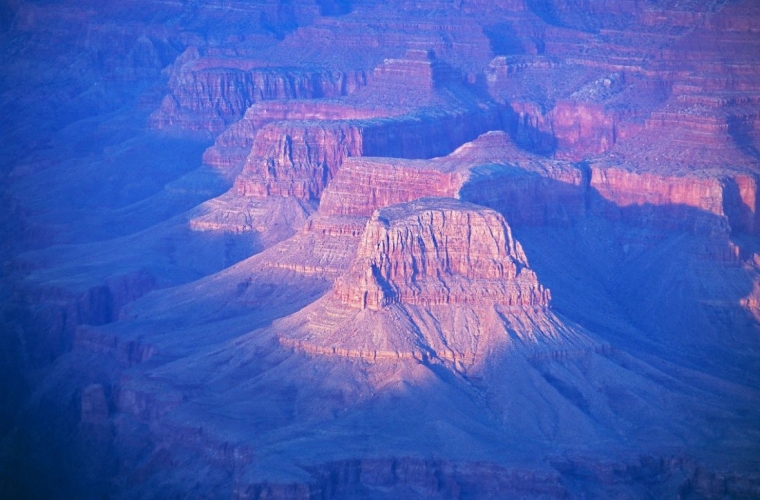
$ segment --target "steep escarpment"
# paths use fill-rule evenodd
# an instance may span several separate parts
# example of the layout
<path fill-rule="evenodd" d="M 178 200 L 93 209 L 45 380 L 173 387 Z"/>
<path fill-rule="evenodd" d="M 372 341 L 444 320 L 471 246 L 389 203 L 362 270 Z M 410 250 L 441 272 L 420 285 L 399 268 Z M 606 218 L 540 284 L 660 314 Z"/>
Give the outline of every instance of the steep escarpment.
<path fill-rule="evenodd" d="M 483 207 L 447 198 L 423 198 L 416 201 L 392 205 L 377 211 L 367 223 L 351 263 L 344 275 L 335 280 L 332 293 L 299 313 L 276 323 L 273 328 L 282 344 L 310 354 L 379 360 L 420 359 L 434 358 L 461 364 L 462 369 L 485 361 L 487 354 L 509 346 L 516 347 L 508 332 L 512 325 L 527 322 L 537 325 L 535 331 L 517 334 L 525 342 L 538 346 L 554 345 L 563 338 L 576 343 L 579 337 L 548 312 L 550 293 L 539 282 L 528 266 L 524 252 L 501 215 Z"/>
<path fill-rule="evenodd" d="M 242 196 L 292 196 L 303 199 L 318 199 L 347 157 L 372 156 L 382 153 L 404 158 L 427 158 L 447 153 L 460 144 L 488 130 L 499 127 L 498 113 L 479 111 L 450 115 L 429 113 L 376 120 L 295 123 L 284 122 L 267 125 L 258 132 L 242 173 L 236 180 L 235 188 Z"/>
<path fill-rule="evenodd" d="M 539 286 L 535 276 L 527 268 L 527 261 L 521 247 L 513 240 L 511 232 L 504 219 L 495 212 L 448 199 L 424 198 L 408 204 L 394 205 L 376 212 L 367 225 L 353 263 L 346 277 L 336 282 L 336 294 L 344 302 L 354 307 L 377 309 L 395 302 L 424 305 L 449 304 L 481 304 L 491 302 L 507 305 L 544 306 L 548 305 L 548 293 Z"/>
<path fill-rule="evenodd" d="M 217 137 L 213 146 L 204 151 L 203 159 L 205 163 L 225 172 L 239 173 L 234 170 L 241 167 L 252 150 L 258 130 L 271 122 L 294 121 L 310 121 L 359 120 L 390 116 L 394 111 L 384 108 L 362 107 L 361 103 L 342 102 L 338 100 L 302 100 L 279 100 L 258 102 L 247 109 L 243 118 L 234 123 Z"/>
<path fill-rule="evenodd" d="M 680 175 L 667 175 L 650 172 L 637 172 L 620 168 L 591 168 L 590 186 L 596 194 L 609 203 L 596 204 L 597 209 L 607 216 L 626 220 L 633 223 L 640 223 L 644 220 L 660 228 L 671 229 L 686 229 L 694 231 L 720 231 L 728 229 L 736 233 L 754 233 L 757 229 L 757 179 L 752 175 L 718 171 L 708 175 L 703 171 L 698 174 L 686 172 Z"/>
<path fill-rule="evenodd" d="M 503 132 L 489 132 L 447 156 L 428 160 L 409 160 L 365 157 L 348 159 L 321 199 L 320 212 L 324 214 L 368 217 L 378 208 L 427 196 L 455 197 L 490 207 L 504 214 L 516 224 L 541 225 L 551 224 L 564 225 L 595 215 L 636 225 L 653 225 L 658 228 L 694 231 L 723 231 L 754 232 L 756 216 L 756 181 L 754 175 L 714 166 L 697 172 L 679 171 L 666 175 L 652 169 L 638 172 L 634 166 L 627 166 L 625 157 L 610 157 L 588 165 L 550 159 L 523 151 Z M 616 161 L 623 165 L 612 165 Z"/>
<path fill-rule="evenodd" d="M 583 174 L 581 169 L 567 162 L 552 160 L 520 150 L 506 133 L 494 131 L 484 134 L 473 141 L 465 144 L 447 156 L 426 160 L 410 160 L 383 158 L 350 158 L 343 166 L 340 175 L 333 181 L 321 200 L 320 211 L 326 214 L 369 217 L 376 209 L 396 203 L 407 202 L 425 196 L 453 197 L 490 207 L 507 214 L 510 219 L 522 224 L 567 223 L 570 217 L 582 215 L 584 211 Z"/>
<path fill-rule="evenodd" d="M 232 192 L 243 198 L 292 197 L 312 203 L 318 201 L 347 158 L 365 156 L 392 156 L 404 158 L 429 158 L 447 154 L 463 143 L 487 131 L 501 128 L 502 123 L 499 109 L 494 103 L 478 98 L 471 89 L 451 78 L 444 64 L 428 51 L 408 50 L 403 58 L 387 59 L 374 70 L 372 77 L 365 88 L 343 99 L 321 100 L 274 101 L 257 103 L 248 109 L 244 118 L 219 135 L 215 143 L 204 155 L 204 162 L 220 169 L 227 176 L 236 175 Z M 385 100 L 394 95 L 391 106 Z"/>
<path fill-rule="evenodd" d="M 474 100 L 470 89 L 464 88 L 449 76 L 443 63 L 426 51 L 408 50 L 403 58 L 387 59 L 375 69 L 367 87 L 344 100 L 265 104 L 251 107 L 242 121 L 220 136 L 215 147 L 207 151 L 207 158 L 217 165 L 231 165 L 235 160 L 223 160 L 227 151 L 234 156 L 250 143 L 251 149 L 236 185 L 237 193 L 247 196 L 293 196 L 303 199 L 318 199 L 326 185 L 335 175 L 345 158 L 357 156 L 391 156 L 405 158 L 428 158 L 446 154 L 462 144 L 489 130 L 500 129 L 501 123 L 498 108 L 491 103 Z M 382 94 L 386 101 L 380 102 L 377 94 Z M 387 99 L 392 97 L 395 102 L 388 106 Z"/>
<path fill-rule="evenodd" d="M 288 68 L 257 67 L 246 61 L 225 60 L 217 61 L 213 60 L 192 60 L 182 65 L 170 81 L 172 93 L 164 98 L 159 109 L 152 115 L 151 122 L 152 126 L 159 129 L 174 129 L 207 132 L 218 134 L 235 121 L 239 120 L 251 105 L 261 100 L 331 97 L 340 96 L 364 84 L 366 77 L 362 72 L 347 73 L 324 70 L 313 71 Z"/>
<path fill-rule="evenodd" d="M 558 7 L 549 2 L 536 11 L 550 16 L 544 19 L 551 25 L 538 35 L 542 50 L 509 50 L 494 58 L 486 71 L 487 88 L 494 98 L 510 105 L 509 126 L 519 143 L 547 154 L 576 160 L 610 151 L 619 140 L 644 132 L 651 147 L 667 155 L 668 144 L 680 143 L 694 151 L 709 151 L 717 144 L 743 149 L 756 129 L 757 72 L 750 62 L 758 53 L 757 39 L 751 33 L 757 29 L 757 16 L 746 15 L 751 6 L 721 8 L 714 11 L 695 5 L 687 10 L 677 5 L 643 5 L 633 17 L 638 22 L 607 25 L 600 31 L 595 24 L 605 17 L 585 17 L 589 12 Z M 516 40 L 537 39 L 536 34 L 514 20 L 500 28 Z M 558 18 L 577 15 L 571 24 L 586 25 L 587 29 L 570 31 Z M 715 140 L 704 136 L 722 127 L 724 133 L 729 125 L 733 135 Z M 548 75 L 560 76 L 550 85 L 546 84 Z M 641 142 L 635 148 L 647 150 Z M 706 156 L 702 152 L 692 157 Z"/>

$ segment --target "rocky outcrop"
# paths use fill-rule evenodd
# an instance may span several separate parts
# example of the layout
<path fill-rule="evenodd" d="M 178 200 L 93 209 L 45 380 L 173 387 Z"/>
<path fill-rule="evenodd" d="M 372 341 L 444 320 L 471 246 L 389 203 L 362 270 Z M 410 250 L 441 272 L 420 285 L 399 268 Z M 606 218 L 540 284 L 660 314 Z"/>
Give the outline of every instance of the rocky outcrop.
<path fill-rule="evenodd" d="M 615 97 L 627 86 L 624 73 L 587 69 L 575 64 L 562 63 L 555 59 L 539 56 L 508 59 L 504 57 L 496 57 L 487 68 L 487 84 L 490 92 L 495 98 L 508 104 L 508 109 L 505 115 L 505 126 L 517 143 L 528 150 L 543 154 L 571 160 L 578 160 L 607 152 L 617 142 L 619 122 L 631 112 L 623 113 L 615 104 Z M 539 86 L 543 85 L 541 77 L 561 73 L 566 78 L 553 89 L 526 89 L 526 80 Z"/>
<path fill-rule="evenodd" d="M 308 468 L 313 478 L 310 484 L 284 484 L 280 483 L 250 484 L 241 483 L 235 490 L 235 499 L 270 498 L 308 499 L 317 496 L 336 498 L 347 496 L 365 496 L 366 492 L 381 490 L 395 497 L 403 496 L 405 490 L 411 485 L 423 496 L 431 498 L 464 491 L 487 495 L 489 491 L 498 491 L 504 495 L 529 495 L 541 498 L 561 498 L 569 494 L 556 471 L 550 470 L 539 471 L 497 466 L 493 464 L 473 462 L 462 464 L 457 464 L 439 460 L 424 460 L 412 458 L 398 457 L 399 458 L 351 460 L 322 464 Z"/>
<path fill-rule="evenodd" d="M 236 167 L 242 167 L 249 154 L 251 154 L 257 131 L 269 123 L 285 121 L 312 121 L 357 120 L 391 116 L 394 110 L 382 107 L 364 107 L 346 102 L 322 99 L 316 100 L 262 101 L 250 106 L 242 119 L 234 123 L 217 137 L 213 146 L 204 153 L 203 162 L 225 172 L 234 171 Z"/>
<path fill-rule="evenodd" d="M 372 87 L 386 91 L 399 92 L 414 90 L 419 91 L 431 91 L 438 87 L 457 82 L 458 76 L 455 70 L 435 57 L 434 51 L 428 50 L 407 50 L 403 58 L 393 59 L 385 59 L 383 63 L 374 69 L 372 76 Z"/>
<path fill-rule="evenodd" d="M 572 101 L 561 101 L 555 106 L 550 115 L 551 129 L 557 141 L 558 156 L 576 160 L 607 152 L 616 141 L 616 128 L 618 117 L 612 112 L 605 110 L 603 106 L 597 104 Z"/>
<path fill-rule="evenodd" d="M 77 328 L 73 342 L 74 349 L 83 349 L 89 351 L 107 355 L 118 361 L 122 366 L 129 367 L 146 361 L 152 357 L 155 352 L 155 347 L 147 343 L 134 340 L 124 340 L 110 332 L 102 332 L 97 329 L 87 325 L 82 325 Z"/>
<path fill-rule="evenodd" d="M 409 458 L 352 460 L 324 464 L 310 468 L 312 483 L 266 483 L 253 485 L 239 484 L 235 492 L 235 499 L 264 498 L 278 499 L 282 498 L 305 499 L 321 496 L 336 498 L 380 490 L 392 496 L 402 496 L 408 484 L 415 485 L 415 490 L 428 497 L 436 497 L 455 492 L 471 492 L 476 495 L 488 497 L 493 490 L 503 495 L 546 499 L 571 498 L 578 494 L 614 495 L 614 491 L 630 481 L 645 481 L 654 492 L 677 491 L 685 495 L 695 495 L 707 497 L 733 496 L 739 498 L 749 498 L 758 492 L 757 480 L 742 478 L 730 472 L 710 472 L 698 463 L 676 458 L 643 456 L 631 458 L 625 465 L 594 461 L 580 457 L 552 460 L 552 467 L 544 469 L 512 467 L 482 462 L 454 463 L 437 460 L 424 460 Z"/>
<path fill-rule="evenodd" d="M 754 233 L 757 229 L 757 179 L 749 175 L 716 173 L 712 176 L 689 174 L 671 176 L 648 172 L 635 172 L 613 168 L 591 168 L 590 187 L 610 204 L 596 205 L 606 216 L 614 218 L 621 217 L 629 222 L 638 223 L 644 222 L 665 229 L 687 229 L 695 231 L 719 230 L 725 223 L 735 232 Z"/>
<path fill-rule="evenodd" d="M 423 198 L 415 201 L 393 205 L 379 210 L 371 217 L 360 237 L 345 235 L 342 240 L 358 246 L 350 261 L 343 261 L 346 271 L 334 281 L 331 293 L 299 312 L 274 323 L 271 328 L 281 346 L 313 356 L 333 356 L 362 359 L 373 363 L 434 360 L 464 371 L 473 369 L 505 349 L 555 349 L 558 341 L 583 344 L 576 331 L 563 325 L 549 310 L 550 294 L 528 266 L 524 253 L 501 214 L 484 207 L 449 198 Z M 330 216 L 332 229 L 356 217 Z M 516 325 L 534 324 L 529 332 Z M 516 337 L 512 336 L 513 327 L 517 329 Z"/>
<path fill-rule="evenodd" d="M 332 179 L 345 158 L 349 156 L 360 156 L 362 151 L 361 134 L 357 127 L 345 122 L 324 122 L 299 123 L 282 122 L 270 124 L 258 131 L 252 150 L 246 162 L 243 172 L 235 181 L 235 191 L 242 196 L 264 197 L 269 196 L 290 196 L 302 199 L 318 199 L 328 182 Z"/>
<path fill-rule="evenodd" d="M 325 192 L 320 205 L 320 213 L 331 215 L 370 216 L 375 210 L 392 204 L 407 202 L 426 196 L 458 198 L 492 208 L 507 215 L 510 221 L 520 224 L 540 225 L 547 224 L 566 224 L 586 213 L 583 188 L 584 172 L 570 163 L 551 160 L 520 150 L 504 132 L 489 132 L 462 146 L 448 156 L 425 160 L 408 160 L 385 158 L 350 158 L 343 165 L 340 173 Z"/>
<path fill-rule="evenodd" d="M 366 87 L 346 99 L 299 100 L 260 102 L 248 108 L 243 119 L 222 133 L 204 156 L 204 162 L 228 172 L 242 171 L 236 181 L 236 193 L 245 196 L 292 196 L 302 199 L 319 199 L 322 191 L 335 174 L 345 158 L 357 156 L 390 156 L 404 158 L 429 158 L 446 154 L 465 142 L 487 131 L 501 129 L 502 123 L 498 108 L 492 103 L 473 100 L 472 90 L 462 86 L 461 78 L 445 63 L 437 59 L 431 51 L 411 49 L 400 58 L 386 59 L 374 69 Z M 247 150 L 248 154 L 244 164 L 240 161 Z"/>
<path fill-rule="evenodd" d="M 332 281 L 345 272 L 351 261 L 366 223 L 366 218 L 358 217 L 325 217 L 317 211 L 294 236 L 271 249 L 264 266 L 268 268 L 288 270 L 306 276 L 313 276 Z"/>
<path fill-rule="evenodd" d="M 267 125 L 258 131 L 253 146 L 242 173 L 235 181 L 235 190 L 242 196 L 293 196 L 303 199 L 318 199 L 347 157 L 383 155 L 405 158 L 428 158 L 448 153 L 459 145 L 489 130 L 498 129 L 500 125 L 498 113 L 494 110 L 466 111 L 454 114 L 444 113 L 423 113 L 392 118 L 325 122 L 278 122 Z"/>
<path fill-rule="evenodd" d="M 436 168 L 436 161 L 412 160 L 399 160 L 388 158 L 349 158 L 343 166 L 340 173 L 325 192 L 320 205 L 320 213 L 330 215 L 371 216 L 377 209 L 391 205 L 411 201 L 424 196 L 455 197 L 464 180 L 463 174 L 459 172 L 446 172 Z"/>
<path fill-rule="evenodd" d="M 198 207 L 188 225 L 191 230 L 202 232 L 221 232 L 238 235 L 254 235 L 249 252 L 257 252 L 291 236 L 304 225 L 307 219 L 316 209 L 310 204 L 294 198 L 271 197 L 264 198 L 241 197 L 229 191 L 223 195 L 208 201 Z"/>
<path fill-rule="evenodd" d="M 760 8 L 750 0 L 500 0 L 496 1 L 230 0 L 135 2 L 57 0 L 0 4 L 3 125 L 0 179 L 13 224 L 2 224 L 1 260 L 10 259 L 0 289 L 11 344 L 0 342 L 0 365 L 10 385 L 29 383 L 31 397 L 8 397 L 0 434 L 0 492 L 17 469 L 51 490 L 27 497 L 219 498 L 592 497 L 757 497 L 759 261 L 757 254 L 760 117 Z M 156 131 L 218 133 L 199 170 L 197 151 Z M 176 162 L 142 163 L 155 148 L 188 153 Z"/>
<path fill-rule="evenodd" d="M 145 271 L 136 271 L 125 275 L 111 277 L 104 284 L 83 289 L 72 287 L 31 287 L 32 279 L 24 289 L 19 289 L 15 301 L 16 307 L 21 308 L 25 306 L 37 311 L 34 327 L 29 329 L 29 349 L 40 359 L 34 359 L 35 363 L 52 359 L 69 350 L 75 342 L 75 335 L 79 325 L 102 325 L 116 320 L 120 310 L 123 306 L 149 292 L 156 286 L 154 277 Z"/>
<path fill-rule="evenodd" d="M 323 70 L 312 70 L 270 66 L 243 59 L 194 58 L 186 57 L 181 60 L 180 67 L 174 71 L 170 80 L 171 93 L 162 100 L 161 107 L 151 116 L 151 126 L 160 129 L 174 129 L 209 132 L 214 135 L 219 134 L 232 123 L 240 119 L 251 105 L 258 101 L 280 99 L 328 98 L 345 95 L 366 84 L 366 75 L 362 72 L 346 72 Z"/>
<path fill-rule="evenodd" d="M 444 198 L 424 198 L 415 202 L 390 206 L 375 213 L 368 223 L 348 274 L 336 282 L 335 293 L 344 303 L 357 308 L 379 309 L 392 303 L 424 305 L 496 303 L 511 306 L 547 306 L 549 293 L 537 283 L 535 274 L 527 268 L 527 262 L 521 247 L 512 237 L 510 228 L 499 214 L 484 208 Z"/>
<path fill-rule="evenodd" d="M 490 132 L 445 157 L 428 160 L 412 160 L 364 157 L 347 159 L 321 200 L 320 213 L 327 215 L 368 217 L 379 208 L 428 196 L 454 197 L 496 209 L 515 224 L 540 225 L 565 225 L 594 213 L 612 220 L 623 220 L 630 224 L 699 232 L 722 231 L 729 225 L 733 231 L 752 233 L 757 226 L 757 181 L 753 175 L 718 171 L 671 175 L 614 167 L 607 159 L 582 168 L 566 162 L 551 160 L 522 151 L 502 132 Z"/>

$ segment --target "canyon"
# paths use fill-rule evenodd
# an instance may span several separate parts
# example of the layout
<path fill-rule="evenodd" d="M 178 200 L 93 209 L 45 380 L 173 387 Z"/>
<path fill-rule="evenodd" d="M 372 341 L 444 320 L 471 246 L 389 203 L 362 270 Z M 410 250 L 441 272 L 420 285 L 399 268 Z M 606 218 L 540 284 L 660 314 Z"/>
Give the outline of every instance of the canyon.
<path fill-rule="evenodd" d="M 608 0 L 390 1 L 358 0 L 164 1 L 117 2 L 0 0 L 0 187 L 0 298 L 0 495 L 4 498 L 159 498 L 308 499 L 409 498 L 758 498 L 760 491 L 760 7 L 753 0 Z"/>

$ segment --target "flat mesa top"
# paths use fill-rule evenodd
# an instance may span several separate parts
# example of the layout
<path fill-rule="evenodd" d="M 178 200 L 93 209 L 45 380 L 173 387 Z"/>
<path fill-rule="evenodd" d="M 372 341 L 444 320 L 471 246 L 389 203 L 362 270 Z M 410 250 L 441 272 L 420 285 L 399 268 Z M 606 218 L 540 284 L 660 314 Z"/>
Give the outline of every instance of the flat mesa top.
<path fill-rule="evenodd" d="M 426 212 L 448 213 L 453 212 L 465 213 L 488 214 L 498 216 L 497 212 L 481 205 L 458 200 L 453 198 L 428 197 L 422 198 L 406 203 L 393 205 L 379 209 L 373 214 L 373 219 L 389 224 L 402 221 L 408 218 L 414 217 Z"/>

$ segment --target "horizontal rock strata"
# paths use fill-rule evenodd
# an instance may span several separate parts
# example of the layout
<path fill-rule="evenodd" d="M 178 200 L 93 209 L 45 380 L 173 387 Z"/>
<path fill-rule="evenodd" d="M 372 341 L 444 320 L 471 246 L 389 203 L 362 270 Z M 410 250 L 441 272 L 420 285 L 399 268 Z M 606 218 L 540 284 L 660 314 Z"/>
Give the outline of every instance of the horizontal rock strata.
<path fill-rule="evenodd" d="M 367 225 L 354 261 L 347 275 L 336 282 L 335 293 L 345 303 L 353 307 L 377 309 L 395 302 L 410 304 L 462 304 L 477 305 L 487 303 L 521 306 L 547 306 L 549 293 L 539 285 L 533 272 L 527 269 L 527 262 L 520 246 L 512 237 L 509 227 L 500 215 L 490 210 L 448 199 L 425 198 L 408 204 L 394 205 L 376 212 Z"/>

